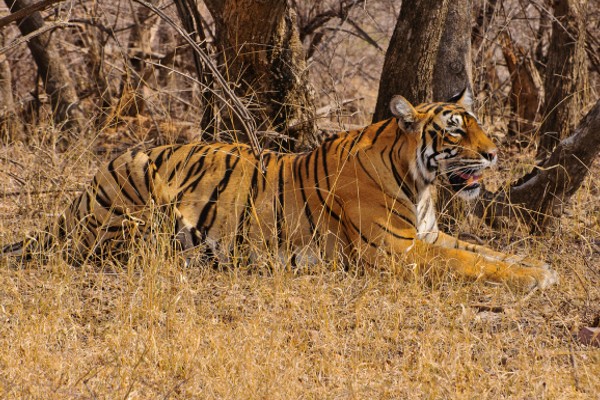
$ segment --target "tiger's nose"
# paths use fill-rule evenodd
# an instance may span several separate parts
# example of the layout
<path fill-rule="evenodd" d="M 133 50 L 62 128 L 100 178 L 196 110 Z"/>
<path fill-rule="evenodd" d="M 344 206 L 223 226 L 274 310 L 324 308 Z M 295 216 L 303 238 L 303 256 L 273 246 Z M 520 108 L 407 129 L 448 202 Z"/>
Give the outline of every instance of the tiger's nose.
<path fill-rule="evenodd" d="M 491 162 L 494 161 L 497 155 L 498 151 L 497 149 L 492 149 L 494 150 L 482 151 L 480 152 L 481 156 L 485 158 L 487 160 Z"/>

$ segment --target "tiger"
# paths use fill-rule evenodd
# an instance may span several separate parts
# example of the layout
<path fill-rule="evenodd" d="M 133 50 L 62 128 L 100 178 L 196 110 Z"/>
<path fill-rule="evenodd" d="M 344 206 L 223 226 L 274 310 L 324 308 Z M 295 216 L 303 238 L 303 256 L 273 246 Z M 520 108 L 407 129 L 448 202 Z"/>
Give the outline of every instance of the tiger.
<path fill-rule="evenodd" d="M 172 240 L 182 252 L 202 247 L 206 253 L 228 253 L 237 243 L 260 242 L 277 251 L 286 249 L 308 263 L 315 253 L 305 250 L 316 243 L 325 259 L 339 258 L 345 263 L 357 260 L 366 265 L 381 267 L 392 256 L 401 256 L 404 264 L 430 268 L 437 265 L 458 277 L 528 288 L 545 288 L 557 282 L 557 273 L 542 261 L 500 252 L 455 238 L 438 229 L 433 190 L 435 177 L 445 175 L 456 194 L 465 199 L 474 199 L 480 193 L 483 171 L 496 164 L 498 149 L 486 134 L 472 111 L 473 94 L 468 88 L 445 102 L 430 102 L 415 106 L 402 96 L 394 96 L 390 102 L 391 118 L 354 130 L 334 135 L 313 150 L 301 153 L 287 153 L 265 150 L 258 156 L 245 144 L 199 143 L 160 146 L 146 150 L 131 150 L 115 158 L 97 172 L 90 185 L 68 208 L 46 235 L 31 235 L 24 240 L 4 247 L 3 254 L 23 257 L 49 248 L 57 241 L 70 241 L 68 252 L 75 259 L 84 259 L 92 254 L 101 256 L 111 244 L 121 241 L 135 228 L 141 231 L 155 210 L 172 218 Z"/>

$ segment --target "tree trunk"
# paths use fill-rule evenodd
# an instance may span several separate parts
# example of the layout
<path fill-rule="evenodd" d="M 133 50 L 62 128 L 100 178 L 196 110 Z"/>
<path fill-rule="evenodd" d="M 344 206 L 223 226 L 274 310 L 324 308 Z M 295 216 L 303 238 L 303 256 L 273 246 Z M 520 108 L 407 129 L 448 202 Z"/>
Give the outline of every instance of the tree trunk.
<path fill-rule="evenodd" d="M 433 73 L 433 101 L 444 101 L 459 93 L 467 87 L 472 88 L 471 33 L 471 20 L 472 0 L 459 0 L 449 3 L 447 16 L 442 35 L 440 41 L 445 44 L 439 47 Z M 464 214 L 464 201 L 458 197 L 447 182 L 442 182 L 437 188 L 437 208 L 439 212 L 438 223 L 443 230 L 450 230 L 455 225 L 454 220 L 457 216 Z"/>
<path fill-rule="evenodd" d="M 394 95 L 401 94 L 415 105 L 432 99 L 433 90 L 432 83 L 434 67 L 448 11 L 449 0 L 421 0 L 416 2 L 403 2 L 401 8 L 399 17 L 386 53 L 375 111 L 373 117 L 374 122 L 391 117 L 389 102 Z"/>
<path fill-rule="evenodd" d="M 64 63 L 59 56 L 49 32 L 47 32 L 31 38 L 28 42 L 29 49 L 38 67 L 39 76 L 41 76 L 45 90 L 49 97 L 53 108 L 54 121 L 58 124 L 62 124 L 63 128 L 80 132 L 83 128 L 86 118 L 80 107 L 78 97 Z M 29 34 L 43 27 L 44 22 L 40 12 L 36 12 L 18 22 L 18 26 L 23 36 Z M 32 0 L 4 0 L 11 12 L 15 12 L 32 4 Z"/>
<path fill-rule="evenodd" d="M 563 204 L 578 190 L 589 171 L 592 163 L 600 152 L 600 99 L 583 119 L 573 135 L 561 141 L 546 161 L 539 167 L 508 190 L 495 193 L 486 192 L 478 203 L 475 212 L 488 218 L 493 218 L 499 216 L 519 217 L 533 224 L 533 230 L 539 230 L 543 228 L 549 217 L 562 209 Z"/>
<path fill-rule="evenodd" d="M 12 91 L 12 76 L 10 63 L 4 54 L 0 54 L 0 140 L 4 140 L 4 138 L 12 138 L 15 132 L 21 132 L 21 123 L 15 112 L 14 98 Z"/>
<path fill-rule="evenodd" d="M 201 128 L 214 135 L 217 133 L 215 117 L 215 108 L 213 92 L 213 77 L 200 58 L 198 52 L 192 51 L 197 77 L 202 87 L 203 95 L 201 99 L 203 110 L 203 114 L 201 122 Z M 210 54 L 206 41 L 206 37 L 202 23 L 202 19 L 195 0 L 175 0 L 178 15 L 183 27 L 190 36 L 202 47 L 206 54 Z"/>
<path fill-rule="evenodd" d="M 544 82 L 545 96 L 543 119 L 540 129 L 541 134 L 537 158 L 543 160 L 566 134 L 572 130 L 580 118 L 580 112 L 588 99 L 588 72 L 586 60 L 585 40 L 586 34 L 585 20 L 587 9 L 587 0 L 557 0 L 555 4 L 554 19 L 552 26 L 552 33 L 548 55 L 548 63 Z"/>
<path fill-rule="evenodd" d="M 0 54 L 0 112 L 12 112 L 14 108 L 14 100 L 12 90 L 12 77 L 10 65 L 8 60 L 4 54 Z"/>
<path fill-rule="evenodd" d="M 253 113 L 260 130 L 273 130 L 289 136 L 292 140 L 284 138 L 276 141 L 275 147 L 287 150 L 309 147 L 313 144 L 316 130 L 314 99 L 314 90 L 310 84 L 302 44 L 299 39 L 295 13 L 286 1 L 276 0 L 265 1 L 243 0 L 232 0 L 220 1 L 210 0 L 205 2 L 215 21 L 218 45 L 223 57 L 224 75 L 232 82 L 236 82 L 236 94 L 252 99 L 258 104 Z M 238 139 L 247 140 L 234 117 L 224 121 L 227 128 L 237 130 Z"/>
<path fill-rule="evenodd" d="M 442 36 L 440 40 L 444 45 L 439 47 L 433 73 L 433 101 L 444 101 L 459 93 L 467 87 L 472 88 L 471 33 L 471 20 L 472 0 L 457 0 L 449 3 L 447 15 Z"/>

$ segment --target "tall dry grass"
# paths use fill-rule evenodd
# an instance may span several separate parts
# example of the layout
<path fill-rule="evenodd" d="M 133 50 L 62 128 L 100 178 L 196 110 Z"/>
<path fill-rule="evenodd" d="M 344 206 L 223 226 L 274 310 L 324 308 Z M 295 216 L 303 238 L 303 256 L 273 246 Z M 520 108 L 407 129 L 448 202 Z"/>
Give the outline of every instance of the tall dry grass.
<path fill-rule="evenodd" d="M 492 247 L 548 259 L 560 275 L 560 284 L 540 293 L 512 293 L 508 288 L 427 276 L 427 271 L 415 272 L 391 259 L 387 270 L 374 271 L 328 264 L 296 272 L 268 258 L 233 269 L 196 265 L 188 267 L 177 257 L 171 257 L 168 241 L 159 234 L 154 241 L 134 243 L 131 260 L 125 265 L 109 263 L 72 268 L 57 254 L 22 265 L 0 263 L 0 398 L 271 398 L 552 398 L 594 398 L 600 389 L 600 348 L 581 344 L 575 336 L 581 327 L 595 323 L 600 315 L 599 198 L 600 186 L 595 178 L 600 168 L 597 164 L 564 216 L 544 237 L 530 237 L 525 229 L 491 229 L 470 217 L 460 221 L 462 233 L 479 236 Z M 22 233 L 48 224 L 95 170 L 96 156 L 79 150 L 58 154 L 39 148 L 14 145 L 5 147 L 0 158 L 4 172 L 24 178 L 24 187 L 14 181 L 2 184 L 3 193 L 16 192 L 1 200 L 0 238 L 3 244 L 19 238 Z M 502 168 L 523 169 L 523 163 L 504 161 Z"/>
<path fill-rule="evenodd" d="M 582 327 L 600 324 L 600 181 L 600 164 L 597 160 L 583 187 L 547 232 L 535 238 L 515 222 L 491 229 L 474 217 L 459 217 L 456 230 L 493 248 L 548 260 L 559 274 L 560 283 L 543 292 L 515 293 L 505 287 L 436 277 L 389 260 L 389 268 L 375 271 L 324 263 L 310 270 L 293 271 L 269 257 L 237 268 L 215 269 L 205 265 L 186 266 L 179 258 L 170 256 L 170 247 L 164 237 L 135 243 L 129 263 L 70 267 L 58 253 L 26 264 L 0 260 L 0 398 L 62 399 L 67 398 L 292 399 L 502 398 L 593 399 L 600 393 L 600 348 L 582 344 L 576 337 Z M 28 135 L 13 134 L 0 148 L 0 244 L 22 239 L 24 233 L 47 226 L 82 189 L 113 147 L 121 147 L 123 142 L 153 144 L 146 128 L 126 124 L 125 141 L 100 131 L 102 153 L 97 141 L 81 141 L 63 153 L 55 149 L 61 134 L 50 124 L 51 116 L 41 116 L 39 123 L 29 125 Z M 338 34 L 318 48 L 310 65 L 321 106 L 333 105 L 327 118 L 339 126 L 368 123 L 374 105 L 383 53 L 349 35 Z M 498 53 L 493 63 L 499 82 L 488 84 L 489 65 L 477 64 L 480 113 L 489 132 L 502 144 L 509 115 L 503 103 L 507 81 Z M 149 102 L 155 115 L 179 114 L 166 122 L 194 121 L 197 112 L 184 84 L 172 77 L 167 91 L 152 91 Z M 499 168 L 488 176 L 488 185 L 492 187 L 519 177 L 532 168 L 534 150 L 505 146 Z M 395 3 L 382 0 L 373 8 L 355 9 L 353 16 L 383 46 L 393 27 Z M 15 81 L 26 82 L 24 65 L 29 65 L 24 50 L 17 47 Z M 502 30 L 524 20 L 503 6 L 505 17 L 492 20 Z M 492 35 L 480 51 L 484 54 L 498 52 Z M 121 64 L 117 63 L 109 78 L 121 76 Z M 113 18 L 112 5 L 98 10 Z M 29 92 L 25 83 L 17 90 Z"/>

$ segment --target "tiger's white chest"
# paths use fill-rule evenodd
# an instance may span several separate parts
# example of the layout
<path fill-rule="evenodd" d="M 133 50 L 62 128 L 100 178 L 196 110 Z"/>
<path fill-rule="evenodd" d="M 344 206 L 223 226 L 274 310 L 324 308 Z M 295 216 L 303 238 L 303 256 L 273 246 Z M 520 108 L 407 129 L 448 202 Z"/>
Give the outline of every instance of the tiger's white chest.
<path fill-rule="evenodd" d="M 437 220 L 435 206 L 429 189 L 425 190 L 420 198 L 416 208 L 417 220 L 417 235 L 418 239 L 431 243 L 436 240 L 438 233 Z"/>

